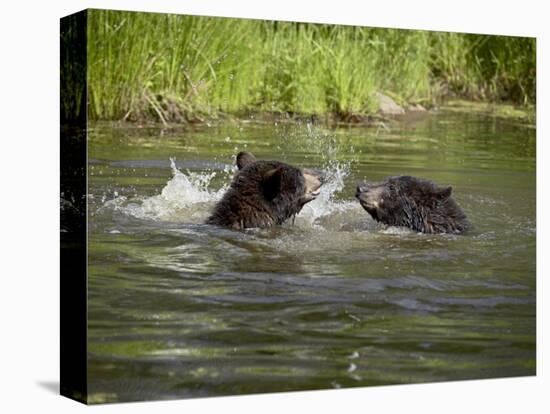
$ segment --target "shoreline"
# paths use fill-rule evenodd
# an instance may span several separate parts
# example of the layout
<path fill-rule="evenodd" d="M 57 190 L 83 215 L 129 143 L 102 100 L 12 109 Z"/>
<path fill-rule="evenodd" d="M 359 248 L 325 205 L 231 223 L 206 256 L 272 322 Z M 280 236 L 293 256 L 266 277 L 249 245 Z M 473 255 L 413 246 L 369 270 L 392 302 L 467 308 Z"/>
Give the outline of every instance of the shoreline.
<path fill-rule="evenodd" d="M 449 99 L 440 105 L 427 108 L 410 105 L 405 106 L 401 113 L 389 113 L 379 112 L 367 114 L 356 113 L 342 114 L 332 112 L 311 114 L 288 112 L 252 110 L 230 113 L 219 112 L 213 116 L 189 116 L 176 121 L 162 122 L 155 116 L 115 120 L 111 119 L 92 119 L 88 122 L 95 124 L 108 124 L 140 128 L 187 129 L 204 126 L 215 126 L 222 123 L 268 123 L 303 122 L 327 126 L 331 128 L 342 127 L 352 127 L 365 128 L 384 127 L 393 122 L 405 122 L 422 118 L 443 111 L 484 114 L 505 119 L 515 119 L 528 127 L 536 128 L 536 106 L 519 106 L 509 103 L 499 103 L 461 99 Z"/>

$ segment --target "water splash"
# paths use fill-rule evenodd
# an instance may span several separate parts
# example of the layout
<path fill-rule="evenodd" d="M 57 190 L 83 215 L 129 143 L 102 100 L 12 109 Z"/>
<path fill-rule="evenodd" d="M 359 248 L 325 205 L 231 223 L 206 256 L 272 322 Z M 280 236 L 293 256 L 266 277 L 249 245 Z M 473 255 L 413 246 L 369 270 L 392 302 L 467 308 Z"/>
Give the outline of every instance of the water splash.
<path fill-rule="evenodd" d="M 216 171 L 204 172 L 192 172 L 188 171 L 184 173 L 176 167 L 175 160 L 170 158 L 172 177 L 166 184 L 159 195 L 128 200 L 124 196 L 118 197 L 105 203 L 104 207 L 111 208 L 140 219 L 149 219 L 161 221 L 168 221 L 198 223 L 204 221 L 214 203 L 220 199 L 228 187 L 228 182 L 216 190 L 211 189 L 211 183 L 220 173 Z M 228 166 L 221 175 L 229 175 L 234 169 Z"/>
<path fill-rule="evenodd" d="M 235 166 L 229 166 L 223 171 L 205 171 L 195 172 L 187 171 L 183 172 L 178 169 L 174 159 L 170 159 L 172 176 L 161 190 L 160 194 L 149 197 L 140 197 L 128 198 L 124 196 L 116 196 L 112 199 L 104 202 L 102 209 L 120 212 L 128 216 L 144 220 L 165 221 L 194 224 L 203 223 L 216 203 L 223 195 L 228 188 L 235 172 Z M 296 218 L 295 224 L 302 227 L 324 227 L 330 220 L 339 222 L 346 222 L 345 212 L 358 206 L 352 201 L 337 200 L 336 196 L 344 189 L 345 181 L 350 172 L 350 165 L 330 159 L 322 169 L 325 174 L 325 182 L 321 188 L 321 192 L 317 199 L 305 205 L 301 212 Z M 223 184 L 218 188 L 220 180 Z"/>
<path fill-rule="evenodd" d="M 310 122 L 298 122 L 290 124 L 283 124 L 279 129 L 278 139 L 279 144 L 278 149 L 283 156 L 297 153 L 306 154 L 304 158 L 317 164 L 316 168 L 320 168 L 325 173 L 325 182 L 321 188 L 321 192 L 317 199 L 305 205 L 295 220 L 295 224 L 302 227 L 315 227 L 327 229 L 341 226 L 341 220 L 348 210 L 358 208 L 355 200 L 338 200 L 337 196 L 345 189 L 345 180 L 349 176 L 352 163 L 356 162 L 355 150 L 347 134 L 337 134 L 336 132 Z"/>
<path fill-rule="evenodd" d="M 317 199 L 305 205 L 298 217 L 296 221 L 298 225 L 305 224 L 309 225 L 320 224 L 319 219 L 339 213 L 342 213 L 354 207 L 356 203 L 352 201 L 337 200 L 335 196 L 345 188 L 345 180 L 350 172 L 350 167 L 349 163 L 342 163 L 332 160 L 329 161 L 324 169 L 325 177 L 325 181 L 321 188 L 321 192 Z"/>

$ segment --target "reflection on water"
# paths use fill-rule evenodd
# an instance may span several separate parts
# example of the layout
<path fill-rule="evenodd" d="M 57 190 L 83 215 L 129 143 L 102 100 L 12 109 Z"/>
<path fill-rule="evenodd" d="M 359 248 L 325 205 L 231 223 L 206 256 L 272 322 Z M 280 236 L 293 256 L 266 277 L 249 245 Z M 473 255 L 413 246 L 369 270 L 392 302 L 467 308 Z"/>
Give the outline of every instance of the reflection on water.
<path fill-rule="evenodd" d="M 241 123 L 179 131 L 114 127 L 98 124 L 90 131 L 89 172 L 89 389 L 91 402 L 174 398 L 528 375 L 535 375 L 535 131 L 512 122 L 486 116 L 440 112 L 409 122 L 393 123 L 389 129 L 344 128 L 326 129 L 306 124 L 277 124 Z M 305 206 L 295 222 L 276 228 L 235 231 L 202 224 L 234 175 L 233 156 L 245 148 L 263 159 L 276 159 L 302 166 L 321 168 L 329 177 L 319 198 Z M 353 198 L 356 183 L 366 178 L 376 180 L 399 174 L 417 175 L 454 188 L 454 196 L 475 227 L 466 235 L 424 235 L 375 223 Z"/>

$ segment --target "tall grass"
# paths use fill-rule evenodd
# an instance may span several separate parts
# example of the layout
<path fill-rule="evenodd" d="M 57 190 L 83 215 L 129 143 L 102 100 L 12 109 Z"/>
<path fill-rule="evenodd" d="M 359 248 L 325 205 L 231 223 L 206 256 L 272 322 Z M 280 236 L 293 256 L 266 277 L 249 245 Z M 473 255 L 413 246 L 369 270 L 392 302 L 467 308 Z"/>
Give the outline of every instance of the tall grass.
<path fill-rule="evenodd" d="M 249 111 L 290 112 L 307 114 L 334 113 L 341 114 L 368 114 L 377 111 L 376 91 L 388 94 L 400 102 L 430 103 L 449 92 L 468 97 L 489 100 L 509 100 L 523 104 L 535 103 L 535 39 L 401 30 L 177 15 L 91 10 L 88 23 L 89 115 L 92 119 L 155 119 L 164 122 L 201 119 L 227 113 L 238 114 Z"/>
<path fill-rule="evenodd" d="M 536 43 L 534 38 L 530 38 L 465 34 L 434 32 L 431 36 L 432 51 L 431 56 L 432 61 L 431 65 L 434 78 L 445 85 L 449 90 L 459 95 L 475 99 L 498 101 L 509 101 L 524 105 L 534 104 L 536 100 Z"/>

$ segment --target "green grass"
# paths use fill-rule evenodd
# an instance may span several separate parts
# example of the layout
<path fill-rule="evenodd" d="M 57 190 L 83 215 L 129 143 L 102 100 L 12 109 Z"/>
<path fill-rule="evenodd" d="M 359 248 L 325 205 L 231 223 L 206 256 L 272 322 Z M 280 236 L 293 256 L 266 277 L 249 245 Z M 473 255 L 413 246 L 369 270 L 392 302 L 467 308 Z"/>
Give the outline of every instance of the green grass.
<path fill-rule="evenodd" d="M 287 112 L 305 114 L 370 114 L 377 111 L 376 91 L 388 94 L 401 103 L 421 103 L 429 105 L 448 95 L 495 102 L 506 101 L 522 105 L 535 105 L 535 39 L 523 38 L 296 23 L 162 14 L 90 10 L 88 23 L 88 71 L 89 115 L 90 119 L 123 120 L 155 120 L 163 122 L 202 120 L 227 113 L 238 115 L 249 112 Z"/>

